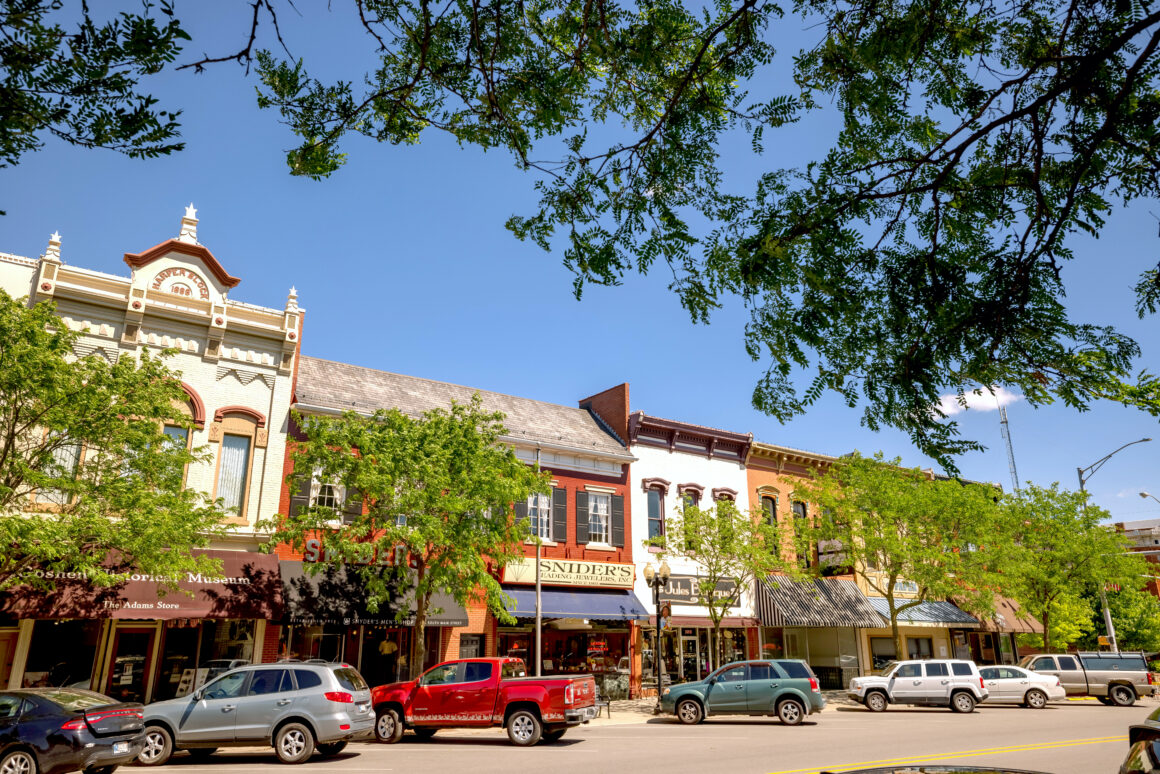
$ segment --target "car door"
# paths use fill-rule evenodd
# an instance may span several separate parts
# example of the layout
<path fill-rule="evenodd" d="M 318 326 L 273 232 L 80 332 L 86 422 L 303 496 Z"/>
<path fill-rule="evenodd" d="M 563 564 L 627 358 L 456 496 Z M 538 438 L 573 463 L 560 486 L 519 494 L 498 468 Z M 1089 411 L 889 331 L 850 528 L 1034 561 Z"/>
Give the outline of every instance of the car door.
<path fill-rule="evenodd" d="M 924 677 L 922 689 L 923 698 L 928 702 L 938 704 L 948 702 L 953 684 L 948 664 L 944 662 L 924 662 Z"/>
<path fill-rule="evenodd" d="M 461 679 L 462 663 L 449 663 L 435 666 L 422 675 L 413 699 L 411 720 L 415 725 L 434 724 L 458 724 L 454 698 Z"/>
<path fill-rule="evenodd" d="M 1020 668 L 1014 667 L 1002 667 L 1001 670 L 1005 678 L 1003 682 L 1006 684 L 1006 693 L 1004 694 L 1010 701 L 1023 702 L 1025 696 L 1031 685 L 1031 678 L 1029 673 Z"/>
<path fill-rule="evenodd" d="M 912 703 L 921 703 L 923 699 L 924 683 L 925 679 L 922 672 L 922 665 L 918 663 L 905 663 L 899 665 L 892 674 L 890 682 L 890 693 L 895 702 Z"/>
<path fill-rule="evenodd" d="M 787 680 L 776 665 L 768 662 L 755 662 L 749 664 L 749 678 L 746 683 L 746 709 L 751 714 L 761 714 L 768 713 L 773 711 L 775 697 Z"/>
<path fill-rule="evenodd" d="M 457 683 L 454 690 L 447 695 L 450 702 L 449 712 L 458 718 L 457 722 L 463 725 L 489 726 L 495 705 L 496 689 L 499 681 L 493 679 L 495 666 L 492 662 L 482 661 L 470 661 L 463 664 L 462 682 Z"/>
<path fill-rule="evenodd" d="M 19 721 L 21 716 L 22 697 L 11 694 L 0 694 L 0 748 L 11 743 L 21 741 L 21 730 Z M 41 746 L 42 740 L 28 739 L 24 741 Z"/>
<path fill-rule="evenodd" d="M 197 691 L 191 698 L 191 704 L 176 728 L 175 740 L 178 746 L 185 744 L 218 742 L 225 743 L 235 740 L 238 701 L 244 696 L 251 672 L 243 670 L 227 673 Z"/>
<path fill-rule="evenodd" d="M 1086 685 L 1081 689 L 1077 691 L 1074 687 L 1068 687 L 1064 682 L 1054 657 L 1045 655 L 1037 657 L 1027 666 L 1032 670 L 1040 674 L 1047 675 L 1052 675 L 1060 678 L 1061 684 L 1063 684 L 1068 694 L 1086 692 Z"/>
<path fill-rule="evenodd" d="M 743 712 L 747 711 L 747 678 L 748 672 L 746 664 L 732 664 L 719 671 L 711 678 L 714 682 L 710 686 L 708 690 L 707 702 L 710 713 L 722 713 Z"/>
<path fill-rule="evenodd" d="M 1002 677 L 1000 668 L 996 667 L 981 667 L 979 671 L 985 687 L 988 692 L 988 702 L 997 703 L 1007 701 L 1004 694 L 1004 688 L 1003 684 L 1005 681 Z"/>
<path fill-rule="evenodd" d="M 1055 658 L 1058 665 L 1058 671 L 1055 673 L 1068 694 L 1085 694 L 1089 692 L 1088 677 L 1076 657 L 1069 655 L 1060 655 Z"/>
<path fill-rule="evenodd" d="M 294 687 L 288 670 L 282 668 L 254 669 L 245 694 L 237 700 L 236 736 L 237 740 L 269 738 L 273 727 L 277 721 L 294 702 Z"/>

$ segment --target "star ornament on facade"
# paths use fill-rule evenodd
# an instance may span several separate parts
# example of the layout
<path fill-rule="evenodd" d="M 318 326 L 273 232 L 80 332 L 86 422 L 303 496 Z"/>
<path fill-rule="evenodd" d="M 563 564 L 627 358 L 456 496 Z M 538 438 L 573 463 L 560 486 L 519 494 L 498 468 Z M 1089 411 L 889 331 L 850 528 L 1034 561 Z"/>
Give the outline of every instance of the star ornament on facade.
<path fill-rule="evenodd" d="M 50 241 L 55 242 L 60 242 L 61 237 L 58 231 L 54 231 L 50 236 Z"/>
<path fill-rule="evenodd" d="M 187 207 L 185 213 L 185 217 L 191 219 L 195 219 L 197 211 L 194 207 L 192 201 Z"/>

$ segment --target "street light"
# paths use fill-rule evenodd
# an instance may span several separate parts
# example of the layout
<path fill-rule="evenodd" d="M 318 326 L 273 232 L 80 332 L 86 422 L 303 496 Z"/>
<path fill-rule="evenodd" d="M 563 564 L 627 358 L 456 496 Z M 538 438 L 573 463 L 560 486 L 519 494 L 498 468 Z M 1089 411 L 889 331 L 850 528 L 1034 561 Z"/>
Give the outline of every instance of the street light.
<path fill-rule="evenodd" d="M 1085 468 L 1077 466 L 1077 473 L 1081 492 L 1085 492 L 1085 482 L 1093 475 L 1113 456 L 1127 447 L 1137 444 L 1151 441 L 1151 438 L 1143 438 L 1128 443 L 1116 449 Z M 1119 652 L 1113 622 L 1106 598 L 1106 594 L 1102 584 L 1100 584 L 1100 599 L 1110 646 L 1114 652 Z M 1086 497 L 1083 506 L 1086 512 Z"/>
<path fill-rule="evenodd" d="M 664 670 L 661 641 L 662 635 L 662 619 L 661 612 L 660 591 L 667 583 L 670 577 L 670 569 L 666 562 L 662 561 L 658 569 L 655 571 L 650 561 L 643 570 L 646 583 L 653 591 L 656 622 L 656 636 L 654 646 L 654 670 L 657 682 L 657 703 L 654 713 L 659 714 L 661 710 L 661 701 L 664 678 Z"/>
<path fill-rule="evenodd" d="M 1160 504 L 1160 499 L 1153 495 L 1145 491 L 1139 492 L 1139 496 L 1144 499 L 1150 498 L 1154 500 Z"/>

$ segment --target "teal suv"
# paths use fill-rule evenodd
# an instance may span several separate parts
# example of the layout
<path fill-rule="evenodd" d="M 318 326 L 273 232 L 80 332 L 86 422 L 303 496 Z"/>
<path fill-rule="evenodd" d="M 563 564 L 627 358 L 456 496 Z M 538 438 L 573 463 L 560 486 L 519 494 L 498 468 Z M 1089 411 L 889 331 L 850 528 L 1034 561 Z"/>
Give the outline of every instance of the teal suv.
<path fill-rule="evenodd" d="M 796 660 L 771 660 L 732 663 L 721 668 L 704 680 L 664 688 L 661 700 L 661 712 L 674 715 L 684 724 L 697 724 L 709 715 L 733 715 L 776 716 L 785 725 L 797 725 L 808 715 L 822 710 L 826 704 L 817 679 L 805 661 Z"/>

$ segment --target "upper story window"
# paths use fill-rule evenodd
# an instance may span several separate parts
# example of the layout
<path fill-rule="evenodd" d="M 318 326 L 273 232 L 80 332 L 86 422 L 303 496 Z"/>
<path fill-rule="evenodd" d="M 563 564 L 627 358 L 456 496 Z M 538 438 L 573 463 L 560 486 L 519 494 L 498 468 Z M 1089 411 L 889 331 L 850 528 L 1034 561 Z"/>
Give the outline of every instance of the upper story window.
<path fill-rule="evenodd" d="M 245 514 L 245 497 L 248 483 L 251 446 L 251 436 L 224 434 L 222 439 L 217 484 L 217 496 L 223 500 L 224 507 L 240 516 Z"/>
<path fill-rule="evenodd" d="M 187 428 L 171 425 L 166 425 L 163 429 L 164 434 L 169 438 L 175 447 L 182 449 L 188 448 L 190 432 Z"/>
<path fill-rule="evenodd" d="M 663 504 L 664 494 L 659 487 L 649 488 L 647 492 L 648 539 L 659 538 L 664 535 L 664 519 Z"/>
<path fill-rule="evenodd" d="M 528 507 L 529 529 L 532 535 L 543 540 L 552 540 L 552 520 L 551 497 L 546 494 L 535 493 L 528 497 Z"/>
<path fill-rule="evenodd" d="M 777 496 L 765 495 L 761 497 L 761 508 L 767 524 L 775 528 L 778 522 L 777 517 Z"/>
<path fill-rule="evenodd" d="M 314 505 L 322 507 L 337 508 L 341 506 L 343 499 L 339 492 L 339 487 L 335 485 L 327 483 L 319 483 L 318 490 L 314 498 Z"/>
<path fill-rule="evenodd" d="M 799 501 L 794 501 L 792 504 L 795 526 L 805 521 L 808 517 L 808 513 L 806 503 Z M 812 552 L 808 548 L 803 555 L 799 556 L 802 566 L 807 569 L 812 566 Z"/>
<path fill-rule="evenodd" d="M 65 443 L 56 447 L 52 453 L 52 460 L 44 472 L 56 478 L 67 479 L 75 478 L 79 469 L 81 454 L 81 445 L 77 443 Z M 66 491 L 54 489 L 46 489 L 39 492 L 36 497 L 37 501 L 54 505 L 65 506 L 71 502 L 72 496 Z"/>
<path fill-rule="evenodd" d="M 611 495 L 602 493 L 589 493 L 589 542 L 607 545 L 611 543 L 610 527 L 611 523 Z"/>

